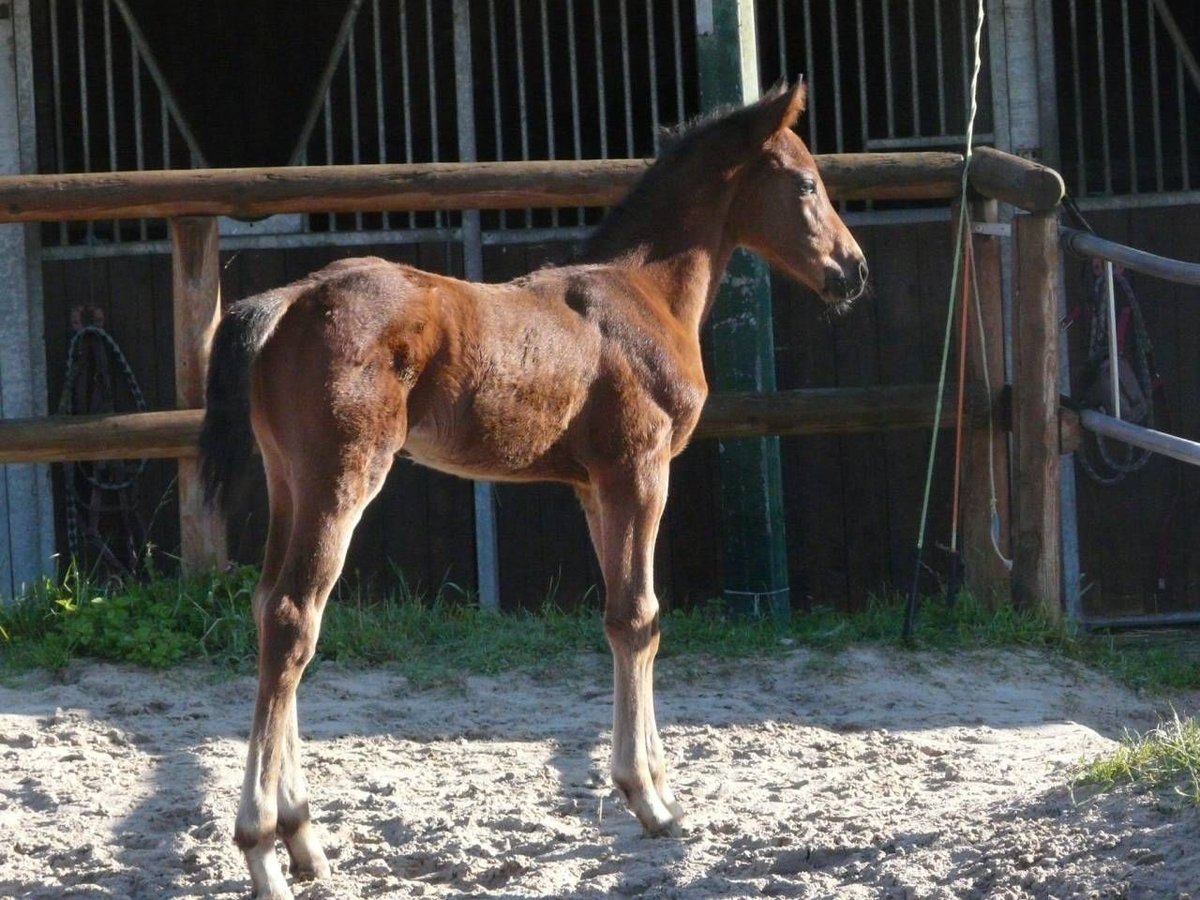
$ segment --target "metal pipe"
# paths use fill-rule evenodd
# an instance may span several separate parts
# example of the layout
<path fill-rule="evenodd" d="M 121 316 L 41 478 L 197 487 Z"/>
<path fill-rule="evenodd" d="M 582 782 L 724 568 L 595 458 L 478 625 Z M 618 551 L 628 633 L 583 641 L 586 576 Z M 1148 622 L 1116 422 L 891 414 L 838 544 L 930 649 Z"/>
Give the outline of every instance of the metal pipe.
<path fill-rule="evenodd" d="M 1151 0 L 1152 4 L 1159 13 L 1164 26 L 1181 56 L 1181 61 L 1185 66 L 1195 88 L 1200 92 L 1200 65 L 1191 50 L 1187 36 L 1182 32 L 1169 7 L 1165 0 Z"/>
<path fill-rule="evenodd" d="M 1128 0 L 1122 0 L 1121 7 L 1123 34 L 1123 57 L 1125 73 L 1125 91 L 1129 165 L 1130 167 L 1129 180 L 1130 193 L 1138 194 L 1138 156 L 1136 150 L 1136 128 L 1134 116 L 1133 83 L 1133 69 L 1131 51 L 1131 40 L 1129 24 Z"/>
<path fill-rule="evenodd" d="M 477 159 L 474 109 L 474 85 L 471 49 L 471 25 L 469 0 L 453 0 L 453 29 L 459 161 L 471 162 Z M 477 480 L 473 485 L 475 521 L 477 577 L 480 605 L 484 609 L 500 610 L 497 526 L 493 484 Z M 462 212 L 462 238 L 464 274 L 468 281 L 482 281 L 484 276 L 481 237 L 481 219 L 477 209 Z"/>
<path fill-rule="evenodd" d="M 809 138 L 809 148 L 811 152 L 816 153 L 818 144 L 817 123 L 817 104 L 816 95 L 810 92 L 806 99 L 807 108 L 805 116 L 808 120 Z M 811 68 L 814 57 L 812 34 L 813 36 L 811 9 L 811 0 L 804 0 L 803 12 L 805 39 L 805 66 Z"/>
<path fill-rule="evenodd" d="M 1129 445 L 1154 452 L 1189 464 L 1200 465 L 1200 443 L 1133 424 L 1089 409 L 1080 411 L 1080 424 L 1086 429 L 1094 433 L 1120 441 Z"/>
<path fill-rule="evenodd" d="M 1115 419 L 1121 419 L 1121 404 L 1119 378 L 1119 356 L 1117 343 L 1115 307 L 1116 303 L 1113 276 L 1113 265 L 1111 261 L 1105 260 L 1104 267 L 1106 286 L 1106 310 L 1108 333 L 1107 338 L 1109 358 L 1109 383 L 1112 399 L 1112 414 Z"/>
<path fill-rule="evenodd" d="M 1102 0 L 1096 0 L 1095 6 L 1096 24 L 1096 39 L 1098 58 L 1098 74 L 1099 88 L 1098 93 L 1100 104 L 1105 193 L 1113 193 L 1111 153 L 1107 96 L 1107 71 L 1105 49 Z"/>
<path fill-rule="evenodd" d="M 1177 283 L 1200 286 L 1200 263 L 1191 263 L 1163 257 L 1100 238 L 1088 233 L 1061 226 L 1060 231 L 1069 249 L 1083 256 L 1101 258 L 1121 265 L 1129 269 Z"/>
<path fill-rule="evenodd" d="M 1156 191 L 1160 193 L 1165 190 L 1164 175 L 1164 162 L 1162 140 L 1162 125 L 1159 80 L 1156 23 L 1154 5 L 1147 5 L 1147 21 L 1149 52 L 1149 65 L 1151 89 Z M 1183 164 L 1186 169 L 1186 160 L 1182 160 Z"/>
<path fill-rule="evenodd" d="M 1076 0 L 1070 0 L 1069 10 L 1070 14 L 1071 48 L 1072 47 L 1073 98 L 1075 117 L 1077 172 L 1080 196 L 1087 195 L 1087 170 L 1086 166 L 1082 100 L 1083 96 L 1081 84 L 1077 12 Z"/>
<path fill-rule="evenodd" d="M 1175 612 L 1119 617 L 1084 617 L 1080 623 L 1087 629 L 1126 629 L 1156 627 L 1170 627 L 1200 624 L 1200 612 Z"/>
<path fill-rule="evenodd" d="M 632 99 L 631 75 L 629 49 L 629 36 L 627 6 L 627 0 L 619 0 L 619 19 L 621 36 L 620 40 L 622 55 L 622 81 L 624 96 L 625 128 L 626 136 L 626 154 L 630 157 L 634 156 L 634 145 Z"/>
<path fill-rule="evenodd" d="M 332 50 L 315 89 L 311 103 L 289 161 L 288 165 L 297 165 L 305 150 L 310 137 L 325 104 L 329 89 L 362 4 L 363 0 L 350 0 L 336 36 Z M 120 9 L 126 0 L 117 0 Z M 156 82 L 163 83 L 156 76 Z"/>

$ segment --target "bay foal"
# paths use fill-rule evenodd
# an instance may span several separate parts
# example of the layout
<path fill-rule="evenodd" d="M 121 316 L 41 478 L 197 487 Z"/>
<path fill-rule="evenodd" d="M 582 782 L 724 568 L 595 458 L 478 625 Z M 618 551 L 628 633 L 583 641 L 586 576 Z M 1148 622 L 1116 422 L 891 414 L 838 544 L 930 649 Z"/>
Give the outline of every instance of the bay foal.
<path fill-rule="evenodd" d="M 660 636 L 651 560 L 667 493 L 669 462 L 689 440 L 707 395 L 699 335 L 733 249 L 747 247 L 836 306 L 846 306 L 863 292 L 867 269 L 860 249 L 831 205 L 811 154 L 792 128 L 805 107 L 805 87 L 777 87 L 755 104 L 697 124 L 681 136 L 597 230 L 579 264 L 539 270 L 505 285 L 473 284 L 373 258 L 339 261 L 293 284 L 235 303 L 214 336 L 201 448 L 209 498 L 221 502 L 258 441 L 265 467 L 270 503 L 269 536 L 253 608 L 259 632 L 259 681 L 235 840 L 243 849 L 258 898 L 290 897 L 274 844 L 282 838 L 298 879 L 328 876 L 329 865 L 313 830 L 299 752 L 295 689 L 316 647 L 323 607 L 341 570 L 352 531 L 398 455 L 470 479 L 566 482 L 579 496 L 606 584 L 604 626 L 614 659 L 613 779 L 648 834 L 678 835 L 683 812 L 669 786 L 654 712 L 652 670 Z"/>

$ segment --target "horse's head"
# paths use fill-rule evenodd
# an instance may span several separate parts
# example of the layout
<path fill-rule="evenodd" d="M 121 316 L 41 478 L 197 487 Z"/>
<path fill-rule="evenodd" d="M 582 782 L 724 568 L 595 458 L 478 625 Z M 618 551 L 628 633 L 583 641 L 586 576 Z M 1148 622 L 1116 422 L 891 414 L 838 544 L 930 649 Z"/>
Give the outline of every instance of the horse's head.
<path fill-rule="evenodd" d="M 749 135 L 754 153 L 743 171 L 733 211 L 737 242 L 762 255 L 771 264 L 817 293 L 829 305 L 843 309 L 863 294 L 869 271 L 862 251 L 830 201 L 814 158 L 803 141 L 792 129 L 805 107 L 807 89 L 802 81 L 792 88 L 782 85 L 772 90 L 750 109 Z"/>

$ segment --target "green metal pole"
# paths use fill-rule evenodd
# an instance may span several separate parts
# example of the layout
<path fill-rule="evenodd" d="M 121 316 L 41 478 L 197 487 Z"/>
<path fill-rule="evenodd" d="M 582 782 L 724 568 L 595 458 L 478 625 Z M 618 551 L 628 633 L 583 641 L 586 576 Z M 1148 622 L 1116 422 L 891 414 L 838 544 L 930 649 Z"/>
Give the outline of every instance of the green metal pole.
<path fill-rule="evenodd" d="M 721 486 L 721 518 L 724 541 L 724 596 L 727 609 L 735 615 L 770 615 L 785 619 L 790 609 L 779 438 L 723 440 L 719 446 Z M 711 323 L 715 370 L 712 381 L 715 391 L 772 391 L 776 389 L 770 279 L 765 263 L 739 250 L 731 261 L 713 310 Z M 704 111 L 753 102 L 760 95 L 753 0 L 696 0 L 696 14 L 700 99 Z"/>

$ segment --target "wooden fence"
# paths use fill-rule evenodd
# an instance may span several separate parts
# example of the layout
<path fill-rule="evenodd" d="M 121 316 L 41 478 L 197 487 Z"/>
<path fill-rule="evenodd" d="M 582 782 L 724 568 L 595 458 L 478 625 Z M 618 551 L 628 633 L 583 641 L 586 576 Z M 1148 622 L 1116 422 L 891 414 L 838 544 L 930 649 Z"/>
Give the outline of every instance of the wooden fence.
<path fill-rule="evenodd" d="M 0 421 L 0 463 L 111 458 L 178 457 L 181 544 L 184 563 L 194 568 L 219 564 L 224 556 L 224 528 L 203 505 L 195 465 L 195 442 L 201 416 L 208 345 L 220 314 L 218 215 L 256 217 L 285 212 L 347 212 L 599 206 L 614 204 L 649 165 L 647 160 L 307 167 L 15 176 L 0 179 L 0 223 L 166 217 L 171 225 L 177 410 L 160 412 Z M 1012 494 L 1012 594 L 1019 602 L 1040 603 L 1054 616 L 1060 610 L 1057 465 L 1060 443 L 1056 285 L 1058 277 L 1057 205 L 1064 191 L 1058 173 L 1002 152 L 980 147 L 972 158 L 968 182 L 977 197 L 1004 202 L 1027 212 L 1014 222 L 1014 385 L 1012 393 L 1013 470 L 1021 474 Z M 840 434 L 931 425 L 935 388 L 931 385 L 789 391 L 766 395 L 716 395 L 710 398 L 697 433 L 698 438 L 796 434 Z M 946 153 L 820 155 L 817 160 L 831 197 L 843 200 L 952 200 L 960 194 L 963 157 Z M 986 396 L 977 349 L 967 361 L 973 409 L 1000 410 L 1004 379 L 998 241 L 984 242 L 977 259 L 992 391 Z M 1006 589 L 1007 575 L 991 566 L 986 441 L 973 441 L 964 498 L 964 550 L 980 564 L 971 568 L 984 590 Z M 1008 472 L 1007 442 L 998 435 L 992 448 L 998 473 Z M 996 220 L 995 204 L 981 203 L 976 216 Z"/>

